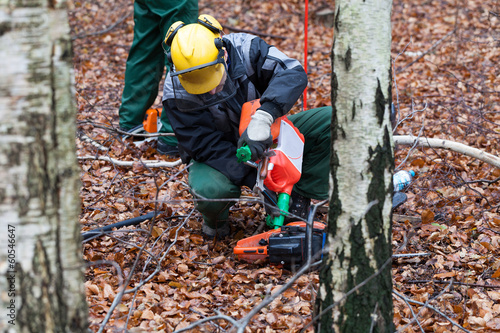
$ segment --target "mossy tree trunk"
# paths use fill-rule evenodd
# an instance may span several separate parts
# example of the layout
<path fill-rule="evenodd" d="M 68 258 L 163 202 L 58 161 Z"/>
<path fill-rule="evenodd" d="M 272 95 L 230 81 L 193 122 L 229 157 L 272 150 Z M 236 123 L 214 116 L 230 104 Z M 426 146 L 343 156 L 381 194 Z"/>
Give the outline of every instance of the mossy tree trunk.
<path fill-rule="evenodd" d="M 83 265 L 78 217 L 80 208 L 79 191 L 79 170 L 76 158 L 75 133 L 75 108 L 71 42 L 65 1 L 30 0 L 26 1 L 0 1 L 0 118 L 0 221 L 0 332 L 86 332 L 88 324 L 84 285 Z"/>
<path fill-rule="evenodd" d="M 391 26 L 390 22 L 392 0 L 335 0 L 334 42 L 332 53 L 332 104 L 333 108 L 332 127 L 331 196 L 328 223 L 328 252 L 320 276 L 320 286 L 317 299 L 316 314 L 322 314 L 316 325 L 316 332 L 393 332 L 392 314 L 391 241 L 392 173 L 394 167 L 392 134 L 390 120 L 391 90 Z"/>

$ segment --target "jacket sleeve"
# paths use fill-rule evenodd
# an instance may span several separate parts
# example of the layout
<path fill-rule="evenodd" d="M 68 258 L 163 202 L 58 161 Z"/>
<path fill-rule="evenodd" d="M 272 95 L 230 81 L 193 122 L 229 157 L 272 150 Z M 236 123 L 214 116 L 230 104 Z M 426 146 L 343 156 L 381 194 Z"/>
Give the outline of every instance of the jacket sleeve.
<path fill-rule="evenodd" d="M 163 100 L 164 109 L 171 124 L 174 129 L 176 137 L 179 143 L 179 148 L 184 162 L 191 158 L 198 162 L 204 163 L 221 172 L 232 182 L 239 186 L 245 185 L 252 188 L 255 184 L 256 177 L 256 173 L 255 169 L 242 163 L 238 163 L 236 155 L 236 145 L 224 138 L 224 133 L 217 129 L 210 113 L 204 110 L 189 112 L 181 112 L 176 109 L 174 100 Z"/>
<path fill-rule="evenodd" d="M 250 63 L 253 67 L 254 74 L 249 77 L 261 94 L 260 101 L 262 109 L 270 113 L 275 119 L 288 113 L 303 92 L 307 85 L 307 76 L 303 67 L 298 60 L 290 58 L 280 51 L 275 47 L 268 44 L 261 38 L 257 37 L 252 40 L 249 58 Z"/>

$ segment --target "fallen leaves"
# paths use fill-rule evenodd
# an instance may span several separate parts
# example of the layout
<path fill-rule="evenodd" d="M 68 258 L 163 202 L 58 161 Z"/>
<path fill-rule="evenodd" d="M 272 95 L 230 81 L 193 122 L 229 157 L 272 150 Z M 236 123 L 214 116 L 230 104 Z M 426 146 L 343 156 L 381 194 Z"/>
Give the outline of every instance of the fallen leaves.
<path fill-rule="evenodd" d="M 129 277 L 131 282 L 106 327 L 109 332 L 127 324 L 130 332 L 172 332 L 213 314 L 216 310 L 239 319 L 269 295 L 277 292 L 293 273 L 261 263 L 247 264 L 238 262 L 231 254 L 235 241 L 254 232 L 264 219 L 263 208 L 253 202 L 240 202 L 231 211 L 232 226 L 236 235 L 234 240 L 207 241 L 200 235 L 201 217 L 195 211 L 184 166 L 158 169 L 148 168 L 138 160 L 163 159 L 155 152 L 154 143 L 136 147 L 130 140 L 122 141 L 108 128 L 116 127 L 128 50 L 133 38 L 133 19 L 130 15 L 126 20 L 107 33 L 74 40 L 74 57 L 78 110 L 78 130 L 95 142 L 77 139 L 78 155 L 102 155 L 133 162 L 132 167 L 119 167 L 105 161 L 80 160 L 82 211 L 80 219 L 84 231 L 155 211 L 161 213 L 154 219 L 84 243 L 84 259 L 95 264 L 87 268 L 85 285 L 92 331 L 96 331 L 122 288 L 122 281 Z M 396 165 L 416 169 L 418 176 L 407 191 L 408 201 L 395 212 L 402 217 L 393 223 L 393 247 L 408 253 L 426 252 L 428 256 L 400 258 L 393 263 L 394 289 L 416 301 L 429 303 L 467 329 L 485 332 L 500 332 L 500 212 L 499 169 L 452 152 L 396 147 Z M 393 29 L 394 97 L 400 122 L 395 132 L 456 140 L 499 156 L 500 108 L 498 99 L 500 51 L 495 33 L 499 22 L 495 3 L 491 1 L 467 1 L 458 8 L 454 2 L 413 2 L 405 0 L 393 3 Z M 200 11 L 213 15 L 226 24 L 254 31 L 289 55 L 303 61 L 303 2 L 241 2 L 217 1 L 199 1 Z M 248 329 L 253 332 L 297 332 L 310 322 L 319 279 L 316 272 L 301 277 L 269 306 L 253 318 Z M 334 4 L 319 1 L 310 3 L 309 48 L 307 108 L 330 105 L 331 51 L 334 30 L 318 22 L 313 14 Z M 132 11 L 132 3 L 120 0 L 112 3 L 77 2 L 70 12 L 72 35 L 100 31 Z M 422 305 L 410 305 L 419 318 L 416 324 L 407 302 L 394 298 L 394 322 L 398 330 L 408 325 L 405 332 L 425 330 L 444 333 L 459 331 L 449 321 Z M 228 322 L 219 320 L 198 329 L 209 332 L 230 326 Z M 430 52 L 429 48 L 455 28 L 458 19 L 457 31 Z M 403 71 L 397 71 L 421 56 L 419 60 Z M 292 108 L 292 113 L 301 111 L 300 101 Z M 499 289 L 485 288 L 480 285 L 495 286 Z M 276 19 L 268 21 L 270 11 Z M 158 97 L 154 106 L 162 104 Z"/>
<path fill-rule="evenodd" d="M 491 277 L 494 278 L 500 278 L 500 266 L 492 275 Z"/>

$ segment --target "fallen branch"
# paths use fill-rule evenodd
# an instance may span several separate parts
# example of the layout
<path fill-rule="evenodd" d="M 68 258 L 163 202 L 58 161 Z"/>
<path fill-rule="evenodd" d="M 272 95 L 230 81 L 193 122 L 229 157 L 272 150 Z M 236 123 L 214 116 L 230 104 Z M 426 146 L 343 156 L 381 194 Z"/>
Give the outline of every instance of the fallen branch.
<path fill-rule="evenodd" d="M 144 133 L 132 133 L 125 131 L 113 126 L 99 124 L 93 121 L 80 121 L 76 123 L 78 124 L 76 125 L 88 125 L 92 126 L 96 128 L 99 128 L 122 135 L 132 136 L 134 137 L 153 138 L 160 137 L 175 136 L 175 134 L 173 133 L 148 133 L 150 132 Z"/>
<path fill-rule="evenodd" d="M 442 139 L 434 138 L 427 138 L 419 137 L 419 138 L 407 135 L 400 136 L 398 135 L 393 137 L 395 145 L 418 145 L 423 147 L 434 148 L 440 148 L 457 152 L 467 156 L 475 158 L 487 163 L 500 169 L 500 158 L 494 155 L 485 152 L 479 149 L 474 148 L 460 143 Z"/>
<path fill-rule="evenodd" d="M 398 292 L 394 290 L 393 289 L 393 293 L 402 299 L 406 302 L 415 304 L 420 305 L 429 309 L 437 313 L 450 322 L 452 325 L 465 332 L 470 333 L 470 331 L 469 331 L 457 323 L 452 319 L 444 313 L 438 309 L 428 304 L 432 299 L 436 299 L 444 293 L 449 287 L 449 286 L 443 290 L 438 296 L 431 299 L 430 299 L 424 303 L 414 300 L 413 300 Z M 421 313 L 422 309 L 414 316 L 414 320 L 418 321 L 418 317 Z M 401 332 L 405 331 L 406 327 L 414 321 L 412 321 L 406 325 L 402 330 L 398 330 L 397 332 Z M 419 323 L 420 329 L 421 327 Z"/>
<path fill-rule="evenodd" d="M 449 282 L 451 281 L 431 280 L 409 280 L 411 281 L 406 281 L 407 283 L 416 284 L 423 283 L 427 283 L 431 282 L 437 284 L 449 284 L 465 286 L 472 287 L 487 288 L 496 289 L 500 289 L 500 285 L 491 285 L 472 283 L 466 283 L 457 281 Z"/>
<path fill-rule="evenodd" d="M 441 43 L 456 31 L 456 26 L 455 28 L 439 40 L 431 46 L 428 50 L 424 52 L 418 57 L 408 64 L 402 68 L 397 69 L 397 71 L 395 72 L 399 73 L 403 71 L 412 65 L 417 62 L 422 58 L 433 50 Z"/>
<path fill-rule="evenodd" d="M 403 254 L 394 254 L 393 253 L 392 258 L 406 258 L 413 257 L 424 256 L 428 256 L 432 254 L 430 253 L 407 253 Z"/>
<path fill-rule="evenodd" d="M 271 34 L 264 33 L 257 31 L 245 29 L 238 28 L 230 26 L 223 24 L 222 27 L 231 31 L 235 32 L 239 32 L 248 33 L 262 37 L 267 37 L 283 39 L 288 39 L 289 37 Z"/>
<path fill-rule="evenodd" d="M 421 222 L 421 217 L 415 216 L 409 216 L 405 215 L 393 214 L 393 221 L 399 222 L 403 222 L 407 221 L 411 223 L 412 224 L 416 224 Z"/>
<path fill-rule="evenodd" d="M 180 159 L 172 162 L 153 160 L 127 161 L 122 161 L 118 160 L 105 156 L 92 156 L 86 155 L 88 156 L 83 156 L 77 158 L 80 160 L 102 160 L 107 161 L 119 166 L 128 166 L 130 167 L 138 163 L 145 166 L 149 168 L 164 167 L 174 167 L 183 163 Z"/>
<path fill-rule="evenodd" d="M 411 313 L 413 318 L 411 322 L 416 322 L 422 333 L 426 333 L 421 325 L 419 318 L 418 320 L 418 315 L 416 314 L 415 313 L 412 306 L 410 304 L 406 298 L 402 298 L 403 301 L 405 302 Z M 405 327 L 405 328 L 409 326 L 408 323 Z"/>
<path fill-rule="evenodd" d="M 93 32 L 79 34 L 72 37 L 72 41 L 80 38 L 85 38 L 91 36 L 101 35 L 106 33 L 112 30 L 117 26 L 127 19 L 129 16 L 133 14 L 133 11 L 129 11 L 129 12 L 119 19 L 117 21 L 106 28 L 102 30 Z"/>
<path fill-rule="evenodd" d="M 162 256 L 157 260 L 158 264 L 154 272 L 150 274 L 147 278 L 142 280 L 132 288 L 128 289 L 126 288 L 129 286 L 133 276 L 132 272 L 134 272 L 141 256 L 141 253 L 144 252 L 149 253 L 145 249 L 146 244 L 144 244 L 140 247 L 136 258 L 137 258 L 129 272 L 125 282 L 119 292 L 115 297 L 105 317 L 101 323 L 99 327 L 98 333 L 102 333 L 104 329 L 111 317 L 115 309 L 120 303 L 124 295 L 130 293 L 135 293 L 145 284 L 160 272 L 162 266 L 161 264 L 165 259 L 166 256 L 170 253 L 170 249 L 177 243 L 179 231 L 184 225 L 194 211 L 194 208 L 183 221 L 180 226 L 176 228 L 174 240 L 169 244 L 168 248 L 162 251 Z M 151 229 L 149 232 L 151 233 Z M 130 316 L 130 310 L 129 313 Z"/>
<path fill-rule="evenodd" d="M 97 142 L 89 137 L 85 133 L 81 133 L 80 136 L 81 140 L 88 143 L 92 145 L 98 149 L 102 151 L 109 151 L 109 148 L 102 145 Z"/>

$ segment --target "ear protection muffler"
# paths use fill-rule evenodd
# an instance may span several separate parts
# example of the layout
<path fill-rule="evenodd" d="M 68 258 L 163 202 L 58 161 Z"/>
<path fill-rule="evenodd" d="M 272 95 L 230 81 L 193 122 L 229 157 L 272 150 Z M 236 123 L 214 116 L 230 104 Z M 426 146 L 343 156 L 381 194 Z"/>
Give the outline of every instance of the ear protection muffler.
<path fill-rule="evenodd" d="M 219 22 L 209 15 L 208 15 L 203 14 L 198 17 L 198 23 L 202 25 L 211 31 L 216 34 L 222 34 L 222 27 L 219 23 Z"/>
<path fill-rule="evenodd" d="M 198 17 L 197 22 L 199 24 L 206 28 L 218 36 L 214 40 L 215 47 L 220 50 L 221 50 L 223 46 L 223 42 L 220 36 L 223 32 L 220 24 L 216 19 L 211 16 L 206 14 L 203 14 Z M 181 21 L 177 21 L 171 25 L 169 29 L 166 34 L 164 41 L 165 45 L 170 48 L 175 37 L 177 32 L 183 27 L 187 25 Z M 172 63 L 171 53 L 165 50 L 166 58 L 171 65 Z"/>

